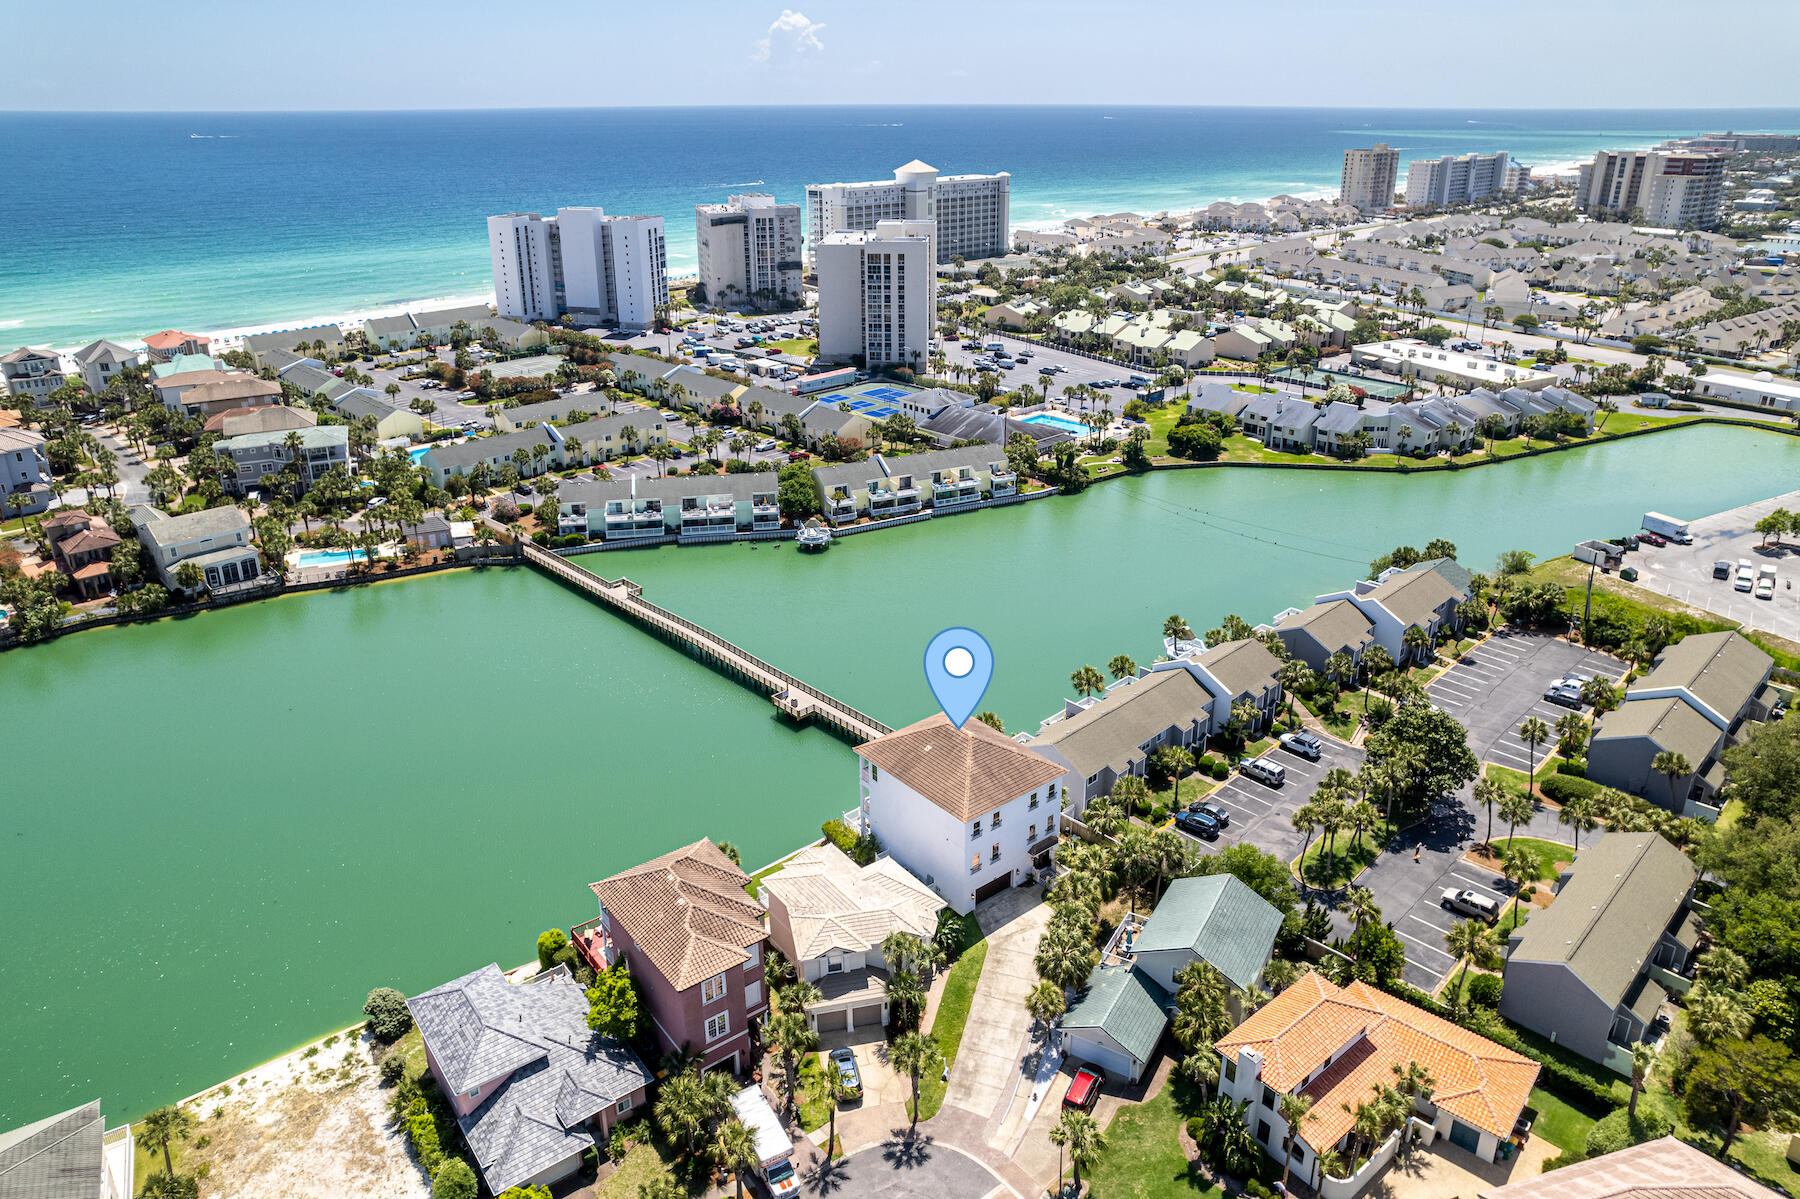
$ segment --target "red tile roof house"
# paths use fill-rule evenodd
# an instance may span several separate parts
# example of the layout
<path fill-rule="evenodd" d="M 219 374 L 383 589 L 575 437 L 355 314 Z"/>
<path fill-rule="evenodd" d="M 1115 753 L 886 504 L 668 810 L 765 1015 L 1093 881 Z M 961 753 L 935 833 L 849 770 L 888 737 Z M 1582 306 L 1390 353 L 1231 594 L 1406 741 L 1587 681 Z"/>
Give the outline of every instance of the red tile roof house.
<path fill-rule="evenodd" d="M 67 509 L 45 520 L 42 525 L 45 536 L 50 542 L 56 565 L 71 581 L 82 598 L 89 599 L 105 594 L 111 588 L 110 575 L 111 552 L 122 540 L 104 518 L 90 514 L 82 509 Z"/>
<path fill-rule="evenodd" d="M 1338 1147 L 1352 1131 L 1356 1106 L 1373 1098 L 1373 1087 L 1395 1084 L 1394 1068 L 1416 1062 L 1435 1080 L 1431 1099 L 1415 1101 L 1416 1120 L 1431 1127 L 1428 1142 L 1439 1137 L 1485 1161 L 1494 1161 L 1499 1145 L 1511 1136 L 1540 1070 L 1534 1061 L 1358 980 L 1341 989 L 1315 972 L 1306 974 L 1214 1044 L 1222 1059 L 1218 1092 L 1236 1101 L 1250 1101 L 1245 1120 L 1256 1139 L 1279 1162 L 1288 1130 L 1278 1111 L 1281 1095 L 1298 1093 L 1313 1099 L 1312 1118 L 1304 1122 L 1291 1151 L 1294 1174 L 1315 1184 L 1319 1151 Z M 1317 1189 L 1324 1199 L 1351 1199 L 1381 1170 L 1398 1146 L 1398 1133 L 1375 1151 L 1369 1163 L 1347 1180 L 1327 1175 Z"/>
<path fill-rule="evenodd" d="M 210 352 L 210 340 L 206 337 L 175 330 L 166 330 L 145 336 L 146 351 L 153 362 L 167 362 L 180 355 L 206 354 Z"/>
<path fill-rule="evenodd" d="M 639 985 L 661 1049 L 698 1056 L 706 1069 L 724 1066 L 738 1074 L 750 1068 L 749 1035 L 752 1023 L 767 1013 L 769 1006 L 762 965 L 769 938 L 766 910 L 744 890 L 750 879 L 709 840 L 703 839 L 591 885 L 600 905 L 600 916 L 570 929 L 571 939 L 597 972 L 623 959 Z"/>
<path fill-rule="evenodd" d="M 565 1177 L 581 1168 L 583 1153 L 609 1134 L 612 1125 L 643 1106 L 651 1074 L 631 1049 L 588 1028 L 586 993 L 562 965 L 515 985 L 494 963 L 406 1001 L 422 1034 L 432 1076 L 454 1109 L 460 1126 L 492 1195 L 515 1186 L 542 1185 Z"/>

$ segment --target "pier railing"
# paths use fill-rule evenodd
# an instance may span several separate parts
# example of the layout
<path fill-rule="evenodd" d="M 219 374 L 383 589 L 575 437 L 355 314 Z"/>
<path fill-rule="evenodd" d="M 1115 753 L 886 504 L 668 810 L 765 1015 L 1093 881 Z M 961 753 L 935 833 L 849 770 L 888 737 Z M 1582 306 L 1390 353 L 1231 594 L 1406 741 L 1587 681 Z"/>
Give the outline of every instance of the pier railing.
<path fill-rule="evenodd" d="M 884 724 L 698 624 L 643 598 L 641 585 L 623 577 L 611 581 L 574 566 L 558 556 L 526 541 L 523 545 L 525 559 L 542 570 L 587 593 L 630 618 L 689 647 L 727 669 L 729 673 L 769 693 L 777 706 L 796 720 L 815 719 L 856 740 L 870 740 L 893 731 Z"/>

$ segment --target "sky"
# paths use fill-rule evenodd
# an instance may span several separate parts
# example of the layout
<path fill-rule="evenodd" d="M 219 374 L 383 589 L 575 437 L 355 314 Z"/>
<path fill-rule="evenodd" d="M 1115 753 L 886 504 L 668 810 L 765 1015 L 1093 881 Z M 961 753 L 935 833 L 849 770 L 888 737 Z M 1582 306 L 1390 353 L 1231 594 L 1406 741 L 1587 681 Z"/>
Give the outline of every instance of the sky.
<path fill-rule="evenodd" d="M 1093 0 L 913 0 L 899 7 L 860 0 L 797 0 L 794 8 L 753 0 L 578 0 L 520 5 L 471 0 L 318 0 L 295 6 L 266 0 L 188 0 L 166 18 L 125 0 L 5 1 L 9 43 L 38 51 L 10 54 L 0 109 L 83 111 L 352 110 L 866 103 L 1240 105 L 1454 108 L 1621 108 L 1790 107 L 1800 103 L 1800 84 L 1786 55 L 1800 33 L 1800 5 L 1791 0 L 1461 0 L 1387 0 L 1372 5 L 1326 0 L 1139 0 L 1129 5 Z"/>

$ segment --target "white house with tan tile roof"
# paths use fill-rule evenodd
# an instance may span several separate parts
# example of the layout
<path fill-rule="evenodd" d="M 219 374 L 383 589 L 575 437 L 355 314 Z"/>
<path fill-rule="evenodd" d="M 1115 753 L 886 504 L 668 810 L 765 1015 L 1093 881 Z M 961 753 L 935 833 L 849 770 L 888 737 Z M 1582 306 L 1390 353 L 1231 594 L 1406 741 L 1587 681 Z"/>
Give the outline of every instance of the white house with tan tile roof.
<path fill-rule="evenodd" d="M 971 718 L 960 730 L 940 713 L 860 746 L 860 815 L 888 853 L 959 913 L 967 914 L 982 900 L 1030 879 L 1055 846 L 1062 803 L 1069 777 L 1067 767 Z"/>
<path fill-rule="evenodd" d="M 1312 1099 L 1312 1118 L 1304 1122 L 1292 1146 L 1293 1171 L 1329 1199 L 1353 1196 L 1393 1154 L 1397 1138 L 1377 1149 L 1372 1164 L 1347 1181 L 1327 1176 L 1320 1187 L 1317 1172 L 1318 1153 L 1341 1145 L 1353 1130 L 1355 1108 L 1370 1097 L 1370 1087 L 1396 1084 L 1395 1070 L 1416 1062 L 1435 1080 L 1430 1099 L 1415 1099 L 1416 1118 L 1438 1137 L 1491 1162 L 1524 1108 L 1539 1071 L 1538 1063 L 1358 980 L 1343 988 L 1310 971 L 1214 1044 L 1221 1057 L 1219 1094 L 1248 1103 L 1246 1127 L 1275 1160 L 1280 1161 L 1288 1131 L 1279 1109 L 1281 1096 L 1296 1093 Z"/>
<path fill-rule="evenodd" d="M 887 980 L 894 966 L 881 951 L 882 942 L 893 933 L 906 933 L 930 942 L 945 902 L 890 855 L 862 867 L 830 843 L 804 848 L 762 881 L 760 896 L 768 906 L 771 941 L 806 979 L 818 985 L 823 995 L 805 1010 L 815 1031 L 846 1031 L 888 1023 Z"/>

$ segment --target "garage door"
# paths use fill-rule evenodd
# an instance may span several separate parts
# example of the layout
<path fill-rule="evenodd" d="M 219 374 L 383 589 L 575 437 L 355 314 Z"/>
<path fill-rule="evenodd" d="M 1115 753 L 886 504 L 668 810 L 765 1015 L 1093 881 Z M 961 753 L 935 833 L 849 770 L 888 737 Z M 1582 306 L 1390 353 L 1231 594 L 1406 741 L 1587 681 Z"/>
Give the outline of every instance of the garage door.
<path fill-rule="evenodd" d="M 854 1025 L 857 1029 L 879 1027 L 882 1022 L 882 1005 L 877 1004 L 854 1008 L 852 1013 Z"/>
<path fill-rule="evenodd" d="M 1076 1033 L 1070 1033 L 1067 1042 L 1067 1054 L 1071 1059 L 1099 1066 L 1112 1079 L 1131 1080 L 1137 1068 L 1129 1057 L 1113 1047 L 1102 1044 Z"/>
<path fill-rule="evenodd" d="M 848 1011 L 844 1009 L 820 1013 L 816 1019 L 816 1028 L 819 1033 L 845 1031 L 848 1027 Z"/>
<path fill-rule="evenodd" d="M 1453 1144 L 1472 1153 L 1479 1152 L 1480 1137 L 1479 1130 L 1458 1120 L 1453 1120 L 1448 1140 Z"/>
<path fill-rule="evenodd" d="M 979 903 L 1010 888 L 1012 875 L 1011 870 L 1007 872 L 980 887 L 975 894 L 976 903 Z"/>

